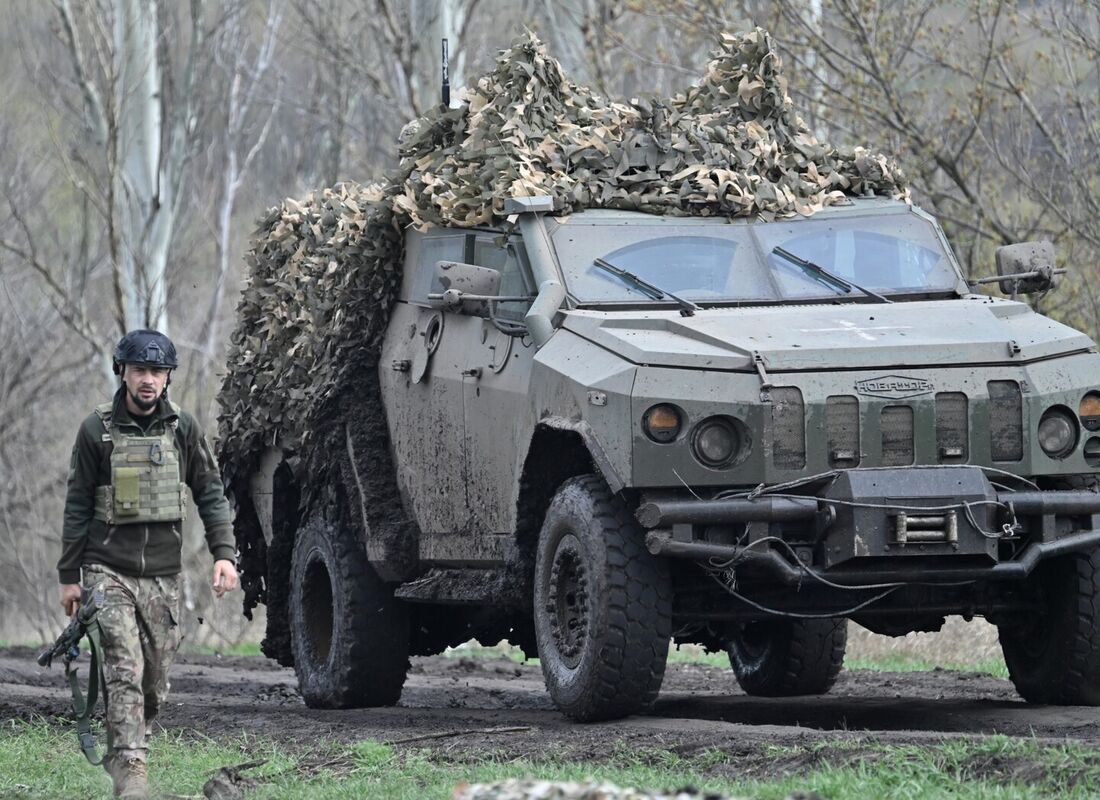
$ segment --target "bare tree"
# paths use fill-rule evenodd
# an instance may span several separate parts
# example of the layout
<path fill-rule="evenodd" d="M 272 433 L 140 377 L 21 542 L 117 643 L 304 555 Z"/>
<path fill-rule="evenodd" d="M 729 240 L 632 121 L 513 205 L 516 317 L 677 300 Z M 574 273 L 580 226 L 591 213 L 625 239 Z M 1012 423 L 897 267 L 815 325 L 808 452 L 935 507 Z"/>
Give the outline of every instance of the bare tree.
<path fill-rule="evenodd" d="M 54 400 L 72 394 L 89 373 L 85 354 L 70 352 L 65 336 L 58 336 L 55 313 L 30 275 L 14 266 L 15 258 L 0 258 L 0 340 L 5 342 L 0 368 L 0 485 L 5 489 L 0 495 L 0 605 L 6 612 L 0 623 L 0 635 L 30 635 L 45 641 L 51 629 L 56 600 L 55 581 L 49 580 L 60 551 L 60 526 L 55 524 L 54 513 L 64 489 L 70 432 L 56 438 L 43 436 L 43 431 L 57 429 L 66 415 Z M 51 461 L 54 468 L 42 468 Z"/>
<path fill-rule="evenodd" d="M 221 313 L 225 298 L 226 284 L 234 254 L 235 212 L 239 193 L 267 140 L 280 104 L 279 88 L 269 86 L 268 75 L 272 69 L 277 43 L 277 35 L 283 20 L 282 0 L 267 0 L 261 37 L 253 49 L 246 26 L 246 5 L 238 4 L 228 9 L 216 38 L 214 53 L 215 62 L 226 86 L 222 101 L 220 125 L 220 158 L 212 159 L 217 190 L 213 207 L 216 217 L 214 221 L 216 264 L 203 323 L 200 329 L 199 357 L 193 378 L 198 402 L 206 402 L 209 397 L 207 382 L 212 368 L 221 353 Z"/>
<path fill-rule="evenodd" d="M 62 35 L 82 99 L 82 128 L 91 134 L 87 148 L 74 141 L 79 184 L 88 194 L 108 231 L 114 294 L 114 323 L 120 332 L 139 327 L 168 328 L 167 283 L 169 252 L 180 212 L 197 123 L 197 84 L 205 47 L 204 0 L 190 0 L 186 49 L 179 70 L 174 70 L 173 38 L 183 32 L 167 25 L 165 9 L 154 0 L 117 0 L 73 7 L 70 0 L 55 0 Z"/>
<path fill-rule="evenodd" d="M 355 147 L 363 151 L 352 159 L 359 165 L 379 166 L 393 161 L 397 135 L 403 125 L 439 103 L 440 38 L 449 38 L 452 85 L 460 86 L 465 75 L 471 32 L 476 27 L 481 0 L 412 0 L 403 3 L 392 0 L 291 0 L 303 45 L 316 65 L 316 76 L 308 89 L 310 100 L 304 112 L 318 131 L 318 144 L 303 152 L 310 160 L 320 151 L 320 164 L 302 163 L 301 171 L 315 175 L 315 182 L 329 185 L 345 178 L 346 159 Z M 334 18 L 342 21 L 341 26 L 332 25 Z"/>

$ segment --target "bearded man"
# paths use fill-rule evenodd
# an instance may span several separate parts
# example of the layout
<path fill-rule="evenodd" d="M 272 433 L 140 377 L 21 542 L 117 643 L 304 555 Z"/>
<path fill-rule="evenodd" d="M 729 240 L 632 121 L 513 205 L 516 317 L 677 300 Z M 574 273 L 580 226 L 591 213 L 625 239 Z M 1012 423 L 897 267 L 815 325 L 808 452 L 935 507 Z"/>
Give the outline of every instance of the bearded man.
<path fill-rule="evenodd" d="M 106 723 L 109 747 L 103 763 L 113 780 L 116 798 L 147 798 L 146 743 L 147 728 L 165 702 L 169 687 L 168 672 L 181 640 L 179 587 L 185 507 L 184 485 L 189 488 L 203 523 L 207 546 L 214 559 L 213 588 L 219 598 L 238 583 L 229 506 L 211 448 L 196 420 L 167 399 L 167 387 L 178 360 L 174 344 L 163 333 L 145 329 L 128 332 L 119 342 L 114 353 L 114 370 L 122 382 L 112 401 L 100 405 L 82 422 L 72 451 L 64 516 L 62 554 L 58 564 L 61 604 L 70 617 L 79 607 L 82 585 L 97 593 L 107 701 Z"/>

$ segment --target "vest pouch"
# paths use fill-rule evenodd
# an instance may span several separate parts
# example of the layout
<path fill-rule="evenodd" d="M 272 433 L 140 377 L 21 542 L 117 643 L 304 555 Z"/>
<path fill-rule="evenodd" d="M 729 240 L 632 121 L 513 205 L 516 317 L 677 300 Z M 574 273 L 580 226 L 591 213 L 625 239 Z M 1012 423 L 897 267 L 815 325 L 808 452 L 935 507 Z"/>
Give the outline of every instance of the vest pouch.
<path fill-rule="evenodd" d="M 112 476 L 113 494 L 113 512 L 116 519 L 122 520 L 139 514 L 140 499 L 141 469 L 132 467 L 120 467 L 114 467 Z"/>
<path fill-rule="evenodd" d="M 111 485 L 96 487 L 94 517 L 111 525 L 170 522 L 177 523 L 183 520 L 185 512 L 185 497 L 179 455 L 175 443 L 175 425 L 169 423 L 160 433 L 143 435 L 108 425 L 112 448 L 110 459 Z"/>

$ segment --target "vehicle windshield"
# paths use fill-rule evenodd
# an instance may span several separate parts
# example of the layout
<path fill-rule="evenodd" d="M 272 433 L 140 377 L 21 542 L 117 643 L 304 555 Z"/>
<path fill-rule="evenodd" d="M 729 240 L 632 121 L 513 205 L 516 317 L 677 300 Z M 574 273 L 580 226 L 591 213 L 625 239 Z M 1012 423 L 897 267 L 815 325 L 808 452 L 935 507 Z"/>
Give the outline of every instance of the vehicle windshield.
<path fill-rule="evenodd" d="M 717 224 L 711 220 L 681 220 L 651 224 L 632 220 L 628 225 L 608 217 L 588 222 L 577 216 L 554 230 L 553 240 L 570 294 L 580 303 L 629 302 L 667 303 L 634 283 L 622 279 L 595 264 L 598 258 L 686 300 L 696 302 L 756 302 L 817 299 L 869 300 L 863 291 L 848 292 L 838 286 L 846 282 L 879 295 L 953 292 L 959 279 L 932 223 L 913 213 L 896 213 L 745 224 Z M 776 252 L 776 248 L 825 270 L 844 281 L 831 281 Z"/>

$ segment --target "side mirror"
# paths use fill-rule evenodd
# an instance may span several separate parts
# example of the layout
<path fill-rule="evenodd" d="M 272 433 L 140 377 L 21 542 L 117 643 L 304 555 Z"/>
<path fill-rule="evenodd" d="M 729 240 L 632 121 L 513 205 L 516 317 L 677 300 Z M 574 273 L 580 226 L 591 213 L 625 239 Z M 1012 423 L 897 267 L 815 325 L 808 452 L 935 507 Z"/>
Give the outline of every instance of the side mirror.
<path fill-rule="evenodd" d="M 995 250 L 996 271 L 999 277 L 999 289 L 1005 295 L 1024 294 L 1046 291 L 1054 287 L 1055 283 L 1054 275 L 1065 271 L 1054 269 L 1055 253 L 1053 244 L 1048 241 L 1038 241 L 1001 246 Z"/>
<path fill-rule="evenodd" d="M 436 267 L 432 282 L 433 291 L 427 295 L 430 307 L 472 314 L 478 313 L 485 298 L 498 296 L 501 282 L 501 273 L 497 270 L 456 261 L 438 261 Z"/>

